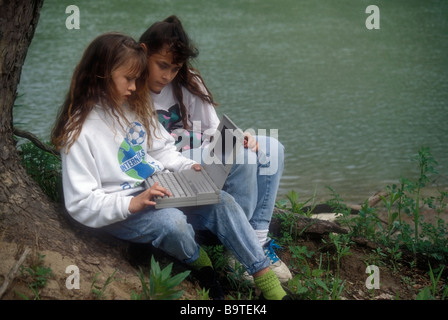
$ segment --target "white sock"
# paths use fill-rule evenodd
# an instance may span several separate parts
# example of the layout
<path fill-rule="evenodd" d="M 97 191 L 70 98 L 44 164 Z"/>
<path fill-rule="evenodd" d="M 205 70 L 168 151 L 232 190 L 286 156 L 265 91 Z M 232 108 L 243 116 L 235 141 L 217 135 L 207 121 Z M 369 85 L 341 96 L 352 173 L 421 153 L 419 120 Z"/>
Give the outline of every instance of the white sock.
<path fill-rule="evenodd" d="M 269 230 L 267 229 L 265 230 L 254 230 L 261 245 L 262 246 L 268 242 L 268 237 L 267 237 Z"/>

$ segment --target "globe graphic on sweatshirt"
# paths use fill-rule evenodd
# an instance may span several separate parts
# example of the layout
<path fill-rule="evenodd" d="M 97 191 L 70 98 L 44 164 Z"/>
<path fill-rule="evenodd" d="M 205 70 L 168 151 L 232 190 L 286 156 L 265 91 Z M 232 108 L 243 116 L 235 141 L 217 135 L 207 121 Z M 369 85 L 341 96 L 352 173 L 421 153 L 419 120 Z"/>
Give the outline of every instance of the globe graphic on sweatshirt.
<path fill-rule="evenodd" d="M 126 128 L 126 137 L 121 144 L 118 153 L 118 159 L 121 170 L 131 177 L 138 180 L 143 180 L 153 174 L 156 169 L 145 161 L 145 151 L 142 147 L 142 145 L 146 140 L 146 133 L 143 126 L 137 122 L 133 122 Z"/>

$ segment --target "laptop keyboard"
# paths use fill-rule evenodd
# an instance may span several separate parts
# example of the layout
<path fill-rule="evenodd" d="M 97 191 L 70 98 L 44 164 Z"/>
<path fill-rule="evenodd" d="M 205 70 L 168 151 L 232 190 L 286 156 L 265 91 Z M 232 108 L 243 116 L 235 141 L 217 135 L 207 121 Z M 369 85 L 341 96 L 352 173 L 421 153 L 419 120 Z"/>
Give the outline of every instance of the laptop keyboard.
<path fill-rule="evenodd" d="M 159 173 L 155 174 L 148 178 L 148 182 L 151 186 L 157 182 L 162 186 L 169 190 L 173 195 L 173 197 L 178 197 L 182 198 L 195 196 L 197 193 L 201 193 L 212 192 L 217 188 L 210 182 L 202 172 L 186 171 L 182 172 L 170 173 Z M 162 197 L 155 197 L 158 198 L 164 198 L 168 196 Z"/>
<path fill-rule="evenodd" d="M 194 192 L 197 193 L 203 193 L 214 192 L 216 188 L 216 186 L 210 181 L 208 177 L 204 172 L 205 171 L 196 172 L 198 171 L 186 170 L 188 171 L 184 171 L 180 172 L 183 177 L 187 182 L 188 180 L 188 185 L 192 186 L 194 188 Z"/>
<path fill-rule="evenodd" d="M 156 181 L 160 185 L 167 189 L 172 193 L 174 197 L 186 197 L 193 196 L 193 193 L 183 180 L 181 175 L 175 174 L 166 174 L 160 173 L 162 174 L 156 174 L 147 179 L 152 186 Z"/>

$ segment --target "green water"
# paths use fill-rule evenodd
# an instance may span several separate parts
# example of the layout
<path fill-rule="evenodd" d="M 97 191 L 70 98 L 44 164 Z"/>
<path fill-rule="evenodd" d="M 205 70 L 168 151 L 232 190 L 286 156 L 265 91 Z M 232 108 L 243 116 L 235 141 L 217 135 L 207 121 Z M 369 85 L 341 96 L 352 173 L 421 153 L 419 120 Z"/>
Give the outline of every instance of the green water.
<path fill-rule="evenodd" d="M 345 199 L 363 200 L 374 192 L 396 182 L 401 175 L 412 178 L 417 175 L 416 165 L 409 160 L 421 146 L 428 146 L 439 164 L 438 170 L 443 176 L 436 181 L 446 191 L 448 183 L 448 1 L 396 0 L 381 1 L 343 0 L 291 0 L 213 1 L 209 0 L 171 1 L 66 1 L 45 0 L 38 27 L 25 63 L 19 89 L 20 98 L 14 111 L 14 123 L 44 139 L 48 138 L 57 110 L 67 90 L 72 72 L 85 47 L 95 36 L 107 31 L 122 31 L 137 38 L 151 24 L 172 14 L 178 15 L 201 52 L 196 64 L 219 103 L 218 114 L 226 113 L 244 129 L 278 129 L 280 141 L 286 146 L 285 170 L 281 184 L 281 196 L 294 188 L 304 200 L 315 193 L 320 199 L 329 193 L 326 187 L 330 186 Z M 80 11 L 80 29 L 67 30 L 65 9 L 70 4 L 76 4 Z M 365 23 L 370 14 L 364 12 L 370 4 L 378 5 L 380 29 L 367 30 Z"/>

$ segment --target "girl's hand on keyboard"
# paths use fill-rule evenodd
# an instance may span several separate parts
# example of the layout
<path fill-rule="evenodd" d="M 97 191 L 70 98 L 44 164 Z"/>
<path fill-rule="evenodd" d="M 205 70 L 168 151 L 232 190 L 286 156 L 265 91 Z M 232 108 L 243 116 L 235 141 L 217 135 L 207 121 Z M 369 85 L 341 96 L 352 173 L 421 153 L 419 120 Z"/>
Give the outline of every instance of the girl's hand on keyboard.
<path fill-rule="evenodd" d="M 201 171 L 201 165 L 199 164 L 193 164 L 191 168 L 195 170 L 196 171 Z"/>
<path fill-rule="evenodd" d="M 157 203 L 154 201 L 152 201 L 153 197 L 158 196 L 162 197 L 166 195 L 169 196 L 173 195 L 165 188 L 161 186 L 156 182 L 153 186 L 136 196 L 132 198 L 129 207 L 129 212 L 134 213 L 138 212 L 142 210 L 148 206 L 153 206 Z"/>

